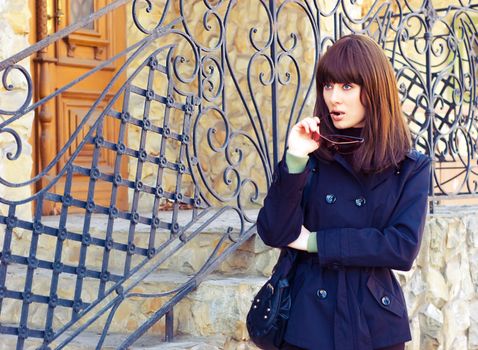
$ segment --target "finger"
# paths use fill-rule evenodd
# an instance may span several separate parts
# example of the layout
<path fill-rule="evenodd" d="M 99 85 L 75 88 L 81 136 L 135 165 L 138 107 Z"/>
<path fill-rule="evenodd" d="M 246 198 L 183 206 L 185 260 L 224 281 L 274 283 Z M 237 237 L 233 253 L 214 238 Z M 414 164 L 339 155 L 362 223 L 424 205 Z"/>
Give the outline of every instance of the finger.
<path fill-rule="evenodd" d="M 319 142 L 320 138 L 320 133 L 318 131 L 314 131 L 316 132 L 313 132 L 311 137 L 312 139 L 313 140 L 317 142 Z"/>
<path fill-rule="evenodd" d="M 310 133 L 310 129 L 309 125 L 305 119 L 301 122 L 301 124 L 305 132 L 306 133 Z"/>
<path fill-rule="evenodd" d="M 316 121 L 312 118 L 308 118 L 307 123 L 308 121 L 309 129 L 312 131 L 310 132 L 314 132 L 317 131 L 318 127 Z"/>

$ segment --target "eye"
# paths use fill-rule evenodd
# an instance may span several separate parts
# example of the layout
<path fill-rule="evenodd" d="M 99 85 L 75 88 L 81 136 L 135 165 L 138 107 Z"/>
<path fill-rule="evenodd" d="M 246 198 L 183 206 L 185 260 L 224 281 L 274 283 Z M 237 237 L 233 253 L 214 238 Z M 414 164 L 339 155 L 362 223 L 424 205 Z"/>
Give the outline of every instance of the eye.
<path fill-rule="evenodd" d="M 349 83 L 345 83 L 343 86 L 344 91 L 345 90 L 349 90 L 353 88 L 353 85 Z"/>
<path fill-rule="evenodd" d="M 323 87 L 324 90 L 328 90 L 332 89 L 332 84 L 330 83 L 325 83 Z"/>

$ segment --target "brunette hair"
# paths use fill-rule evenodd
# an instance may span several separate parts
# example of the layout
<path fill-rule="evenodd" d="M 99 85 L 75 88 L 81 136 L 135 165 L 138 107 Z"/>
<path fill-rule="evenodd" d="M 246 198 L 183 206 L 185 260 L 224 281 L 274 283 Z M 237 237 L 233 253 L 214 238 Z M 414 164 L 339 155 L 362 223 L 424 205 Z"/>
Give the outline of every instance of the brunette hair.
<path fill-rule="evenodd" d="M 378 44 L 368 37 L 361 35 L 349 35 L 341 38 L 325 52 L 319 61 L 316 76 L 317 98 L 313 114 L 321 119 L 320 130 L 321 134 L 326 135 L 341 133 L 334 126 L 323 96 L 323 88 L 326 83 L 353 83 L 361 86 L 361 102 L 365 108 L 365 118 L 361 136 L 366 140 L 354 153 L 353 163 L 354 169 L 367 173 L 374 173 L 379 172 L 391 166 L 397 167 L 411 149 L 410 133 L 401 110 L 397 87 L 397 83 L 393 69 L 388 59 Z M 315 152 L 317 156 L 327 159 L 332 159 L 333 155 L 332 151 L 326 147 L 322 147 L 323 142 L 321 138 L 321 147 Z"/>

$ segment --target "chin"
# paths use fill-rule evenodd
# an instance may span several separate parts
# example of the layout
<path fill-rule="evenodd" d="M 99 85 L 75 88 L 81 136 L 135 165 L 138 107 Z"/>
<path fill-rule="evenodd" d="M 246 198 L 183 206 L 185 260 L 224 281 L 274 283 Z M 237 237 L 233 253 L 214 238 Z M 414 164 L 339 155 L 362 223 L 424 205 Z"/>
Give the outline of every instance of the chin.
<path fill-rule="evenodd" d="M 333 123 L 333 124 L 335 128 L 340 130 L 341 129 L 346 129 L 351 127 L 353 126 L 350 126 L 345 123 L 340 122 L 338 123 Z"/>
<path fill-rule="evenodd" d="M 358 128 L 363 128 L 364 124 L 365 123 L 360 123 L 354 124 L 348 123 L 341 121 L 342 122 L 334 123 L 333 124 L 336 129 L 342 130 L 340 129 Z"/>

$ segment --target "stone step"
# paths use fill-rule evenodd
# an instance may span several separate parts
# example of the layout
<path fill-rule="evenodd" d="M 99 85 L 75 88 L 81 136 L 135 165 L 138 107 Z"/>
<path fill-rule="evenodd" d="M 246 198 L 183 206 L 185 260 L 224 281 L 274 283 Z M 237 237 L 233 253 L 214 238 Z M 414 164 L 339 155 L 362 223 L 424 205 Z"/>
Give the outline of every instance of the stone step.
<path fill-rule="evenodd" d="M 170 269 L 189 274 L 197 272 L 207 260 L 227 231 L 228 227 L 233 227 L 232 237 L 242 225 L 237 213 L 232 211 L 226 211 L 216 218 L 176 253 L 161 265 L 160 269 Z M 219 266 L 218 271 L 225 274 L 250 274 L 266 275 L 270 274 L 273 264 L 277 260 L 278 252 L 264 245 L 260 237 L 254 236 Z M 81 242 L 67 238 L 63 243 L 62 252 L 62 264 L 78 267 L 82 246 Z M 39 248 L 36 257 L 41 260 L 53 261 L 57 244 L 57 237 L 42 234 L 39 239 Z M 91 243 L 86 250 L 86 265 L 88 270 L 101 271 L 105 248 Z M 108 222 L 108 217 L 104 215 L 93 215 L 91 222 L 87 231 L 92 238 L 105 239 Z M 112 238 L 115 243 L 127 245 L 130 228 L 130 221 L 119 219 L 115 219 L 112 232 Z M 108 271 L 115 274 L 123 275 L 126 257 L 126 252 L 114 249 L 109 252 Z M 137 248 L 147 249 L 150 236 L 150 226 L 140 223 L 135 225 L 133 242 Z M 69 231 L 82 235 L 85 218 L 82 215 L 72 214 L 67 217 L 66 227 Z M 176 221 L 184 226 L 192 220 L 192 210 L 181 210 Z M 169 231 L 161 229 L 154 236 L 156 249 L 169 238 Z M 60 217 L 55 216 L 42 217 L 42 224 L 49 228 L 58 228 Z M 195 229 L 204 224 L 214 213 L 212 212 L 196 222 L 191 229 L 186 231 L 188 235 Z M 158 216 L 162 222 L 171 222 L 172 212 L 159 211 Z M 135 266 L 146 258 L 135 254 L 131 258 L 131 267 Z M 246 213 L 253 221 L 257 216 L 258 210 L 251 210 Z M 173 245 L 175 246 L 180 242 L 178 238 Z M 161 254 L 166 254 L 169 249 L 165 249 Z M 21 254 L 25 256 L 26 252 L 15 252 Z M 228 238 L 225 243 L 230 244 Z"/>
<path fill-rule="evenodd" d="M 248 341 L 236 341 L 230 338 L 214 336 L 206 337 L 196 337 L 180 335 L 176 337 L 170 342 L 165 342 L 162 337 L 151 335 L 147 335 L 139 339 L 136 343 L 129 347 L 129 350 L 235 350 L 239 349 L 244 350 L 259 350 L 254 344 Z M 81 334 L 64 348 L 66 350 L 95 350 L 98 342 L 98 334 L 94 333 Z M 112 334 L 107 337 L 102 347 L 103 350 L 116 350 L 125 338 L 124 334 Z M 0 350 L 10 350 L 16 348 L 16 338 L 11 336 L 3 336 L 0 345 Z M 24 350 L 36 349 L 42 344 L 40 340 L 36 339 L 26 339 Z"/>
<path fill-rule="evenodd" d="M 209 276 L 198 287 L 184 298 L 174 309 L 174 332 L 185 335 L 206 337 L 217 336 L 229 337 L 236 341 L 248 340 L 248 336 L 244 321 L 250 304 L 250 300 L 267 278 L 258 276 L 227 276 L 214 274 Z M 163 297 L 146 298 L 138 296 L 133 296 L 125 299 L 117 311 L 110 328 L 110 333 L 131 333 L 147 320 L 167 300 Z M 175 289 L 188 280 L 189 276 L 169 271 L 160 271 L 152 274 L 140 282 L 131 292 L 145 294 L 155 294 Z M 3 300 L 0 319 L 1 324 L 18 324 L 20 319 L 22 302 L 8 298 Z M 34 275 L 32 292 L 36 295 L 49 296 L 51 275 L 47 270 L 37 269 Z M 38 329 L 44 329 L 47 306 L 43 304 L 32 302 L 29 308 L 29 328 Z M 76 280 L 76 276 L 66 274 L 60 282 L 57 294 L 60 298 L 73 299 Z M 96 280 L 84 279 L 81 297 L 84 302 L 90 302 L 96 298 L 98 285 Z M 71 318 L 71 308 L 57 307 L 55 311 L 53 328 L 57 330 L 69 322 Z M 7 279 L 8 290 L 23 291 L 23 281 L 19 278 L 13 278 L 25 272 L 9 267 Z M 92 332 L 101 332 L 104 328 L 107 315 L 102 315 L 88 330 Z M 164 335 L 164 319 L 150 329 L 149 334 Z M 86 322 L 88 318 L 82 318 L 71 328 L 75 329 Z M 95 310 L 90 313 L 94 314 Z"/>

